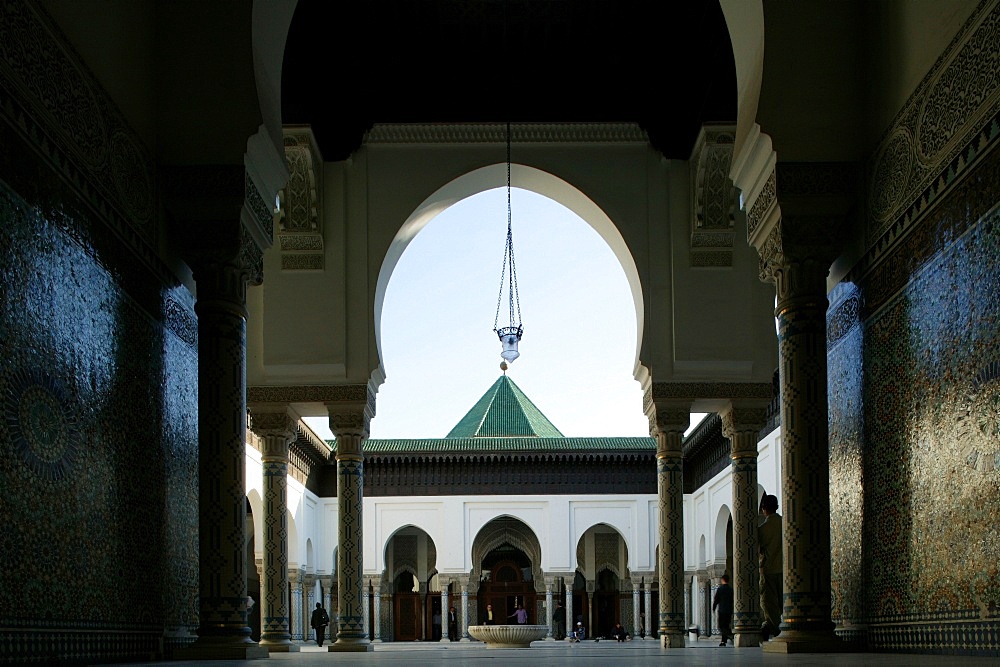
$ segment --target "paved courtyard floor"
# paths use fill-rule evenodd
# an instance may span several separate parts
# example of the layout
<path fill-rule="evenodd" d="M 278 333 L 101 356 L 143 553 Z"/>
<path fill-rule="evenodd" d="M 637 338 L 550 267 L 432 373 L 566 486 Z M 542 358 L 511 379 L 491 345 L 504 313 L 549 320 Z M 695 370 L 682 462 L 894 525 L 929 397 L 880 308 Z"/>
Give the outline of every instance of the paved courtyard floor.
<path fill-rule="evenodd" d="M 309 667 L 329 666 L 386 665 L 397 667 L 453 666 L 532 667 L 567 666 L 580 667 L 616 667 L 671 664 L 699 666 L 722 665 L 812 665 L 821 666 L 844 665 L 870 665 L 880 667 L 911 666 L 999 665 L 997 658 L 985 658 L 885 653 L 804 654 L 788 655 L 764 654 L 760 648 L 742 649 L 718 646 L 718 639 L 699 639 L 683 649 L 661 649 L 655 641 L 616 642 L 587 640 L 577 644 L 561 642 L 536 642 L 526 649 L 491 649 L 480 643 L 448 643 L 416 642 L 375 644 L 372 653 L 333 653 L 312 643 L 301 645 L 299 653 L 273 653 L 267 660 L 198 662 L 176 661 L 165 663 L 127 663 L 182 666 L 208 664 L 217 667 L 231 667 L 244 665 L 286 667 L 296 666 Z"/>

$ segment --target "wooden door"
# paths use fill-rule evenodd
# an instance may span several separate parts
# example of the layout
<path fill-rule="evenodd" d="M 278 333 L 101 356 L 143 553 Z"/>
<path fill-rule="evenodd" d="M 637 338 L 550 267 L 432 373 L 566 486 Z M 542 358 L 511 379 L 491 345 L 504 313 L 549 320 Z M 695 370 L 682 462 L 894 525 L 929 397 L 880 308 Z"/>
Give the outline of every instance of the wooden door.
<path fill-rule="evenodd" d="M 414 641 L 420 639 L 421 617 L 420 595 L 416 593 L 396 593 L 394 597 L 394 641 Z"/>

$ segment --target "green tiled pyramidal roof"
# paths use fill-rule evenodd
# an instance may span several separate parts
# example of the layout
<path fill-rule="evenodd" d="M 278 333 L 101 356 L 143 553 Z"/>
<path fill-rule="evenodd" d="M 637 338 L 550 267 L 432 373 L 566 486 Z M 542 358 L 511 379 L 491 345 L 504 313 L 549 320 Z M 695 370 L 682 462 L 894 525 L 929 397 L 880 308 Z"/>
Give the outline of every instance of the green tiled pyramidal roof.
<path fill-rule="evenodd" d="M 537 438 L 562 438 L 563 434 L 550 422 L 513 381 L 503 374 L 490 388 L 448 434 L 446 439 L 522 437 Z"/>

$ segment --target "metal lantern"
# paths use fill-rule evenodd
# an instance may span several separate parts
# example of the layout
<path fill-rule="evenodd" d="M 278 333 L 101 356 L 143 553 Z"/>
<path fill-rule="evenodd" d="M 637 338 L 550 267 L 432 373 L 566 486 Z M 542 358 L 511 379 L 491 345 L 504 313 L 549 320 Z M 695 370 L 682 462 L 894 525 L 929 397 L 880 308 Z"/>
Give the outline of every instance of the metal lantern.
<path fill-rule="evenodd" d="M 503 264 L 501 274 L 494 329 L 502 345 L 501 357 L 507 365 L 519 357 L 518 345 L 523 333 L 520 311 L 512 237 L 511 190 L 511 139 L 510 122 L 507 126 L 507 233 Z M 501 307 L 505 300 L 504 294 L 506 288 L 509 320 L 505 326 L 501 325 L 499 320 Z M 506 366 L 502 364 L 502 369 L 506 371 Z"/>

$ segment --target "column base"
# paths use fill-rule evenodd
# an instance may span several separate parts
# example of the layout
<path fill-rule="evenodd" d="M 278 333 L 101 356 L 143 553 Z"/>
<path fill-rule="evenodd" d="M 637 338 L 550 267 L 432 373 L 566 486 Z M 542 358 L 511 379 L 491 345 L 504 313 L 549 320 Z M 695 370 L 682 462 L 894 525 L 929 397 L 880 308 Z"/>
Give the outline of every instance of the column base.
<path fill-rule="evenodd" d="M 684 648 L 686 645 L 686 641 L 685 634 L 681 632 L 660 632 L 660 643 L 662 648 Z"/>
<path fill-rule="evenodd" d="M 265 640 L 261 640 L 259 645 L 266 648 L 269 652 L 274 653 L 282 652 L 287 653 L 300 652 L 300 648 L 298 645 L 292 644 L 290 640 L 284 641 L 278 641 L 270 642 Z"/>
<path fill-rule="evenodd" d="M 768 641 L 761 644 L 763 652 L 787 654 L 796 653 L 831 653 L 849 651 L 849 646 L 831 631 L 826 632 L 822 631 L 811 632 L 807 631 L 782 631 L 780 635 Z"/>
<path fill-rule="evenodd" d="M 374 644 L 383 643 L 383 640 L 379 639 L 381 638 L 378 638 L 371 640 L 371 643 Z"/>
<path fill-rule="evenodd" d="M 178 650 L 174 652 L 173 658 L 177 660 L 189 660 L 193 661 L 210 660 L 245 660 L 265 658 L 269 657 L 269 652 L 267 648 L 249 640 L 243 641 L 221 641 L 215 637 L 211 639 L 199 639 L 189 646 Z"/>
<path fill-rule="evenodd" d="M 461 643 L 471 643 L 472 640 L 468 637 L 463 637 L 458 641 Z"/>
<path fill-rule="evenodd" d="M 370 641 L 366 638 L 361 639 L 337 639 L 335 643 L 329 646 L 328 652 L 372 652 L 374 648 Z"/>
<path fill-rule="evenodd" d="M 759 631 L 753 631 L 751 632 L 736 632 L 733 637 L 734 647 L 759 647 L 761 644 L 761 635 Z"/>
<path fill-rule="evenodd" d="M 545 643 L 546 642 L 554 642 L 556 641 L 554 637 L 550 636 L 548 636 L 544 638 Z"/>

